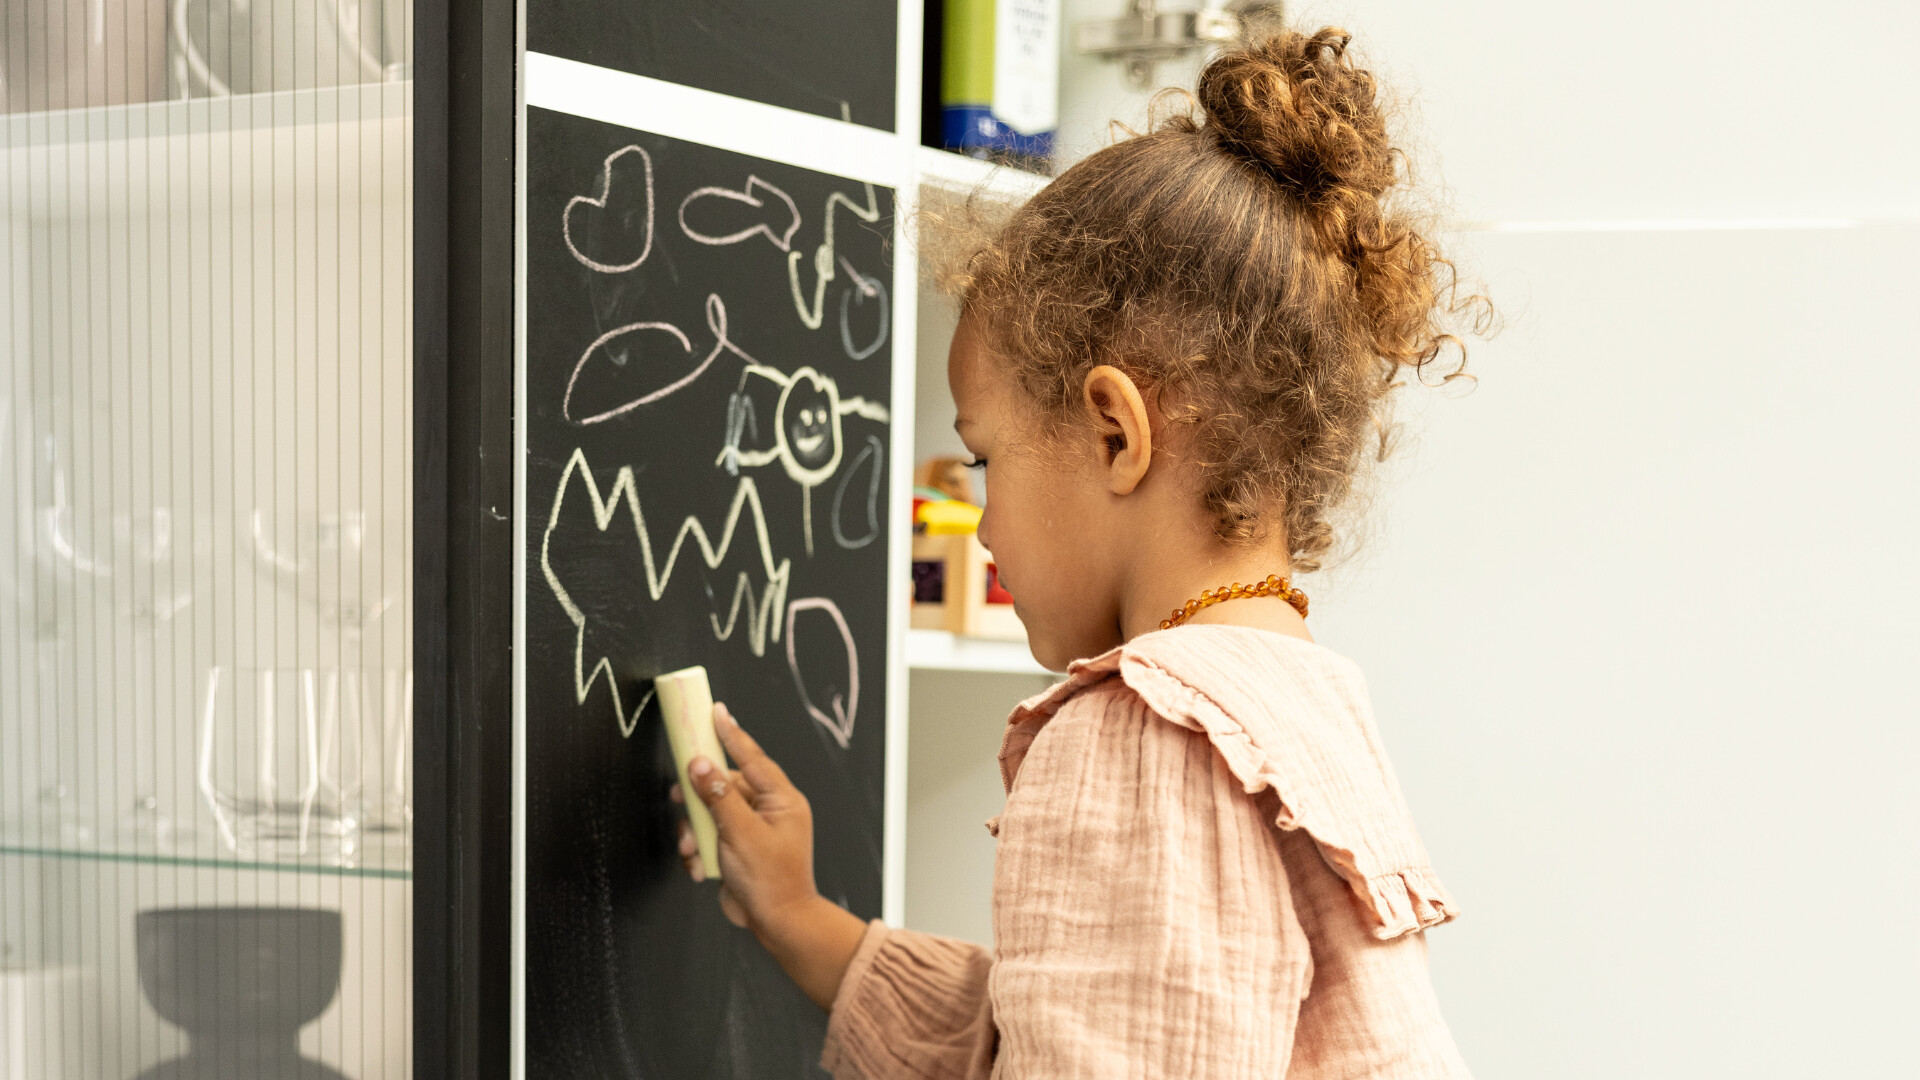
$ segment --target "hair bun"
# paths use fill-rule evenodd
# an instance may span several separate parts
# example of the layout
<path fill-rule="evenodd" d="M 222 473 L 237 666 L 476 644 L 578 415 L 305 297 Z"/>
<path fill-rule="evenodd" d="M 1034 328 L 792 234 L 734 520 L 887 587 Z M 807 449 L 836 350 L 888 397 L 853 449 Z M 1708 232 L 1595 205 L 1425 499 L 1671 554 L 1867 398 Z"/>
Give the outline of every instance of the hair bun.
<path fill-rule="evenodd" d="M 1318 204 L 1339 193 L 1375 199 L 1395 183 L 1394 160 L 1372 73 L 1354 66 L 1346 51 L 1352 35 L 1330 26 L 1308 35 L 1286 30 L 1223 53 L 1208 63 L 1200 75 L 1197 96 L 1209 126 L 1225 149 L 1260 166 L 1286 191 L 1307 204 Z"/>

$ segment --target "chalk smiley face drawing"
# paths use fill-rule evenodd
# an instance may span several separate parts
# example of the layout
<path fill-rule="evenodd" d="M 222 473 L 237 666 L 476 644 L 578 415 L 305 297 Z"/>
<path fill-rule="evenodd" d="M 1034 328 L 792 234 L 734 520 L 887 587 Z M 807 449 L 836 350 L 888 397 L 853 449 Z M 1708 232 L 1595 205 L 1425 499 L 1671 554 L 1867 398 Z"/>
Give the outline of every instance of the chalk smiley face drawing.
<path fill-rule="evenodd" d="M 885 406 L 861 397 L 841 398 L 835 380 L 811 367 L 800 367 L 790 374 L 753 362 L 743 372 L 730 407 L 727 440 L 714 464 L 730 471 L 778 463 L 803 492 L 803 530 L 808 554 L 813 554 L 811 491 L 834 475 L 842 462 L 844 447 L 842 419 L 849 413 L 886 424 L 891 414 Z M 758 377 L 779 386 L 780 393 L 774 409 L 773 447 L 742 448 L 740 442 L 751 426 L 752 404 L 748 389 L 750 379 Z"/>
<path fill-rule="evenodd" d="M 841 456 L 840 403 L 836 383 L 812 369 L 803 367 L 793 373 L 780 397 L 776 412 L 777 450 L 789 474 L 796 482 L 810 486 L 820 484 L 837 469 Z"/>

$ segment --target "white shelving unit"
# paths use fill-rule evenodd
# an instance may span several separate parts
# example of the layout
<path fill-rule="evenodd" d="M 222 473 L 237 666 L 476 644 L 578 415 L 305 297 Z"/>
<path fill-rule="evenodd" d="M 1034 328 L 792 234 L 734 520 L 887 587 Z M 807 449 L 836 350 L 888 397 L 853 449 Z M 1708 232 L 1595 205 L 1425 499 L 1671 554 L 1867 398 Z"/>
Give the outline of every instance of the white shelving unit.
<path fill-rule="evenodd" d="M 952 439 L 949 425 L 951 410 L 945 375 L 946 346 L 954 329 L 950 302 L 923 283 L 917 294 L 917 334 L 912 355 L 915 366 L 915 463 L 934 452 L 939 439 Z M 1016 203 L 1029 198 L 1049 181 L 1049 177 L 922 146 L 916 154 L 915 165 L 921 206 L 936 208 L 959 197 Z M 968 638 L 933 630 L 909 630 L 907 637 L 907 661 L 909 669 L 1041 676 L 1048 674 L 1031 656 L 1025 643 Z"/>
<path fill-rule="evenodd" d="M 908 667 L 915 670 L 956 671 L 1043 676 L 1054 675 L 1034 660 L 1025 642 L 990 640 L 958 636 L 945 631 L 914 629 L 907 632 Z"/>
<path fill-rule="evenodd" d="M 916 158 L 916 167 L 923 190 L 930 187 L 952 192 L 983 191 L 993 196 L 1017 200 L 1030 197 L 1046 185 L 1050 178 L 1043 175 L 922 146 Z"/>
<path fill-rule="evenodd" d="M 987 943 L 991 940 L 990 897 L 994 844 L 980 823 L 998 812 L 1004 796 L 996 755 L 1009 709 L 1059 678 L 1034 660 L 1025 642 L 965 638 L 941 630 L 907 630 L 908 716 L 904 891 L 906 926 Z M 915 296 L 914 333 L 896 343 L 898 361 L 915 363 L 911 441 L 914 463 L 933 455 L 962 452 L 951 426 L 953 409 L 947 388 L 945 360 L 958 317 L 951 299 L 933 289 L 922 274 Z M 962 200 L 1019 203 L 1044 187 L 1049 177 L 922 147 L 914 158 L 919 207 L 937 212 Z"/>

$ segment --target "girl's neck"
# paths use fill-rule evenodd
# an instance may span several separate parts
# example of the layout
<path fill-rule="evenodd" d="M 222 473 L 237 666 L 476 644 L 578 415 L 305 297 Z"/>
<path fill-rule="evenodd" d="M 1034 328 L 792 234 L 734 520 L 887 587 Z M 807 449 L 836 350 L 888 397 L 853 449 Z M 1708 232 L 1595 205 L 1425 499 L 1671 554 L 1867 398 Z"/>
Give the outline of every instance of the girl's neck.
<path fill-rule="evenodd" d="M 1216 549 L 1201 556 L 1161 554 L 1153 558 L 1151 571 L 1134 574 L 1121 606 L 1121 626 L 1123 641 L 1157 629 L 1170 612 L 1206 591 L 1235 583 L 1253 583 L 1275 573 L 1284 578 L 1290 575 L 1285 555 L 1266 549 Z M 1277 596 L 1233 599 L 1200 609 L 1186 620 L 1185 625 L 1234 625 L 1275 632 L 1312 641 L 1305 619 L 1285 600 Z"/>

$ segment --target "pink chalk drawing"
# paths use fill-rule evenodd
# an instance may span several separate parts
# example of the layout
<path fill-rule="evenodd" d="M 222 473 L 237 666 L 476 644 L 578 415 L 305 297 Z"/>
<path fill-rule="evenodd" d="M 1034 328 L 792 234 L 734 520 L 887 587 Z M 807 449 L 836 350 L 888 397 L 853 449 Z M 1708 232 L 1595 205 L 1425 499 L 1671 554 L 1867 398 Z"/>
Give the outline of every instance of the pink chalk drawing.
<path fill-rule="evenodd" d="M 785 630 L 787 660 L 803 705 L 808 714 L 829 733 L 842 748 L 848 747 L 852 736 L 858 704 L 860 684 L 857 650 L 845 618 L 835 603 L 826 597 L 810 597 L 792 600 L 788 607 Z M 797 653 L 796 623 L 798 614 L 807 610 L 818 610 L 826 613 L 831 619 L 845 648 L 847 663 L 846 690 L 843 694 L 828 686 L 831 696 L 827 704 L 830 714 L 813 701 L 801 671 Z"/>

